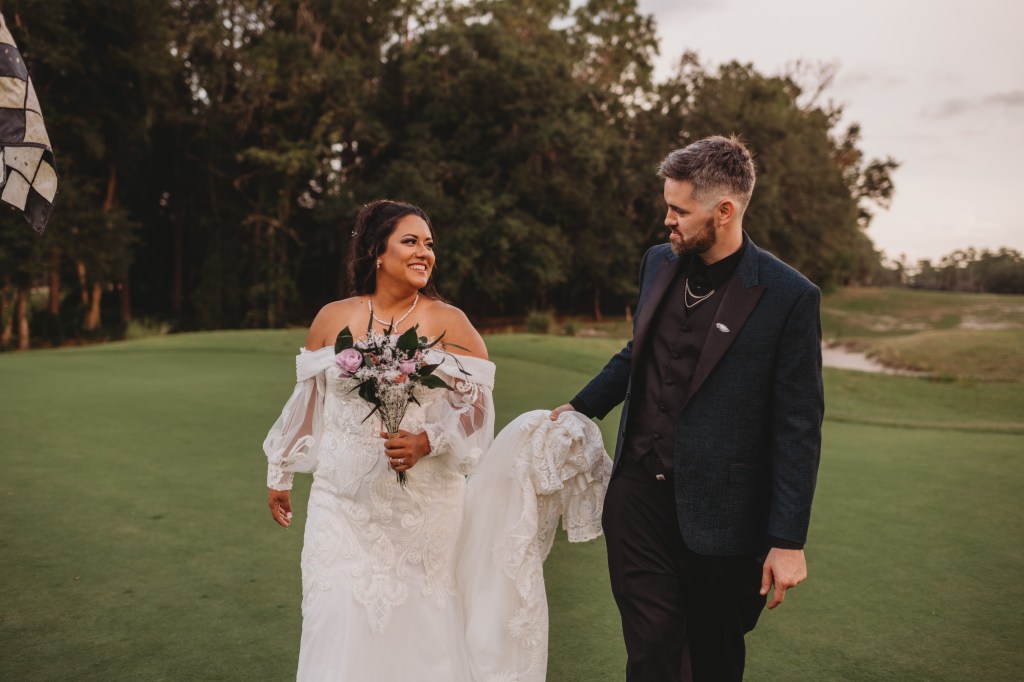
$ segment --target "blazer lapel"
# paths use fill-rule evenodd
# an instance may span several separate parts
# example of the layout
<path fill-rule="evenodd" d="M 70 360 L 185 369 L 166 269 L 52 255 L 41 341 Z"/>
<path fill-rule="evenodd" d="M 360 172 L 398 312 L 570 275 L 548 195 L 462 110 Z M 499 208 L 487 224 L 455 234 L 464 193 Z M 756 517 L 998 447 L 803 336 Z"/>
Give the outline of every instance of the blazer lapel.
<path fill-rule="evenodd" d="M 636 329 L 633 340 L 633 350 L 631 358 L 631 367 L 635 370 L 639 356 L 643 351 L 643 346 L 656 310 L 657 310 L 671 282 L 678 271 L 682 260 L 673 254 L 667 254 L 649 290 L 645 296 L 645 302 L 636 321 Z"/>
<path fill-rule="evenodd" d="M 687 402 L 699 389 L 723 357 L 759 301 L 766 287 L 757 283 L 757 248 L 749 238 L 745 236 L 747 247 L 734 275 L 727 285 L 721 302 L 710 327 L 687 392 Z"/>

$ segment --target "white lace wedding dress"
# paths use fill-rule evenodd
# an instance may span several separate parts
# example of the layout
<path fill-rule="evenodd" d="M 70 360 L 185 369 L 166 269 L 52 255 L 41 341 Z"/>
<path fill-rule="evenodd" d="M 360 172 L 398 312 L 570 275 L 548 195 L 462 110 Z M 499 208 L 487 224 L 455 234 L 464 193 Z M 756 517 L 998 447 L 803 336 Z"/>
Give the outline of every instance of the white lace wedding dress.
<path fill-rule="evenodd" d="M 434 682 L 544 680 L 547 649 L 547 611 L 541 564 L 549 551 L 559 516 L 564 516 L 571 540 L 580 541 L 599 536 L 601 503 L 611 467 L 595 424 L 576 414 L 551 423 L 544 410 L 523 415 L 506 428 L 492 446 L 494 364 L 476 358 L 436 354 L 437 373 L 456 390 L 416 388 L 419 405 L 411 403 L 401 428 L 428 434 L 433 451 L 408 472 L 408 485 L 400 486 L 383 453 L 379 418 L 364 419 L 371 409 L 335 367 L 333 349 L 327 348 L 297 356 L 297 386 L 263 445 L 268 458 L 268 487 L 290 489 L 293 472 L 313 472 L 302 555 L 303 617 L 298 680 Z"/>

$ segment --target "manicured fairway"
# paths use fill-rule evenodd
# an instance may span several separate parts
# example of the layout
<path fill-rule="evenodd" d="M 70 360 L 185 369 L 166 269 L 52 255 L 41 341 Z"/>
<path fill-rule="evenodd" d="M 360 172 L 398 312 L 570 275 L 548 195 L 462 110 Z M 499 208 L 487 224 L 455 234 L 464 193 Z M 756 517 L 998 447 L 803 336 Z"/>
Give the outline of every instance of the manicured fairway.
<path fill-rule="evenodd" d="M 294 494 L 299 523 L 286 531 L 273 524 L 266 509 L 261 441 L 293 385 L 292 356 L 302 340 L 301 332 L 234 332 L 175 336 L 86 348 L 0 355 L 0 662 L 1 680 L 284 680 L 293 678 L 299 634 L 299 555 L 307 480 Z M 1016 680 L 1024 669 L 1019 643 L 1024 630 L 1024 522 L 1024 401 L 1019 384 L 945 383 L 829 371 L 826 378 L 830 410 L 809 552 L 811 577 L 778 611 L 767 613 L 749 639 L 749 680 Z M 609 594 L 603 542 L 574 545 L 558 541 L 546 566 L 551 622 L 550 681 L 622 680 L 624 659 L 615 607 Z M 522 336 L 487 337 L 498 371 L 498 425 L 523 411 L 563 403 L 618 348 L 616 341 Z M 616 413 L 601 424 L 611 443 Z"/>

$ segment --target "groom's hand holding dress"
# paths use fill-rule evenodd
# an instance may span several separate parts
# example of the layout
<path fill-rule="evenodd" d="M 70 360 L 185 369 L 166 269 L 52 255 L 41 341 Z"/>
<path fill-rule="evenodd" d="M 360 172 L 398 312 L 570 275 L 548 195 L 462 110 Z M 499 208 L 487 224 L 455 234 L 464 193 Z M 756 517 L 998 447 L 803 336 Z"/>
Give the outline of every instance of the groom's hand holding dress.
<path fill-rule="evenodd" d="M 556 421 L 564 412 L 576 411 L 571 404 L 564 404 L 551 411 L 550 418 L 552 421 Z"/>

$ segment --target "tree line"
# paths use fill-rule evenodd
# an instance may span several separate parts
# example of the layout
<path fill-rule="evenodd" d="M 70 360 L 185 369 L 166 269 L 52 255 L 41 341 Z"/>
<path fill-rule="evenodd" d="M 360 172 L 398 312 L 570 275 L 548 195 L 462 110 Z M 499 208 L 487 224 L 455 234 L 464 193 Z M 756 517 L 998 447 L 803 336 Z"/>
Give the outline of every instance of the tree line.
<path fill-rule="evenodd" d="M 1024 294 L 1024 255 L 1018 250 L 1004 247 L 996 250 L 969 248 L 957 249 L 934 262 L 930 259 L 922 259 L 911 265 L 903 258 L 885 265 L 891 271 L 892 285 L 902 285 L 920 289 L 977 293 Z"/>
<path fill-rule="evenodd" d="M 323 303 L 346 295 L 343 267 L 354 217 L 362 203 L 378 197 L 400 198 L 423 206 L 435 223 L 440 291 L 475 317 L 518 315 L 537 308 L 592 315 L 622 311 L 636 295 L 635 270 L 645 247 L 666 240 L 656 164 L 668 151 L 709 134 L 740 134 L 754 151 L 760 175 L 745 225 L 755 241 L 794 265 L 823 287 L 877 281 L 887 275 L 865 230 L 873 211 L 889 204 L 895 160 L 865 158 L 857 124 L 840 128 L 841 107 L 827 99 L 830 71 L 796 65 L 785 73 L 764 75 L 748 64 L 707 65 L 688 53 L 664 82 L 651 77 L 658 46 L 653 18 L 640 13 L 634 0 L 591 0 L 573 9 L 567 0 L 167 0 L 0 0 L 36 85 L 62 179 L 56 209 L 42 239 L 7 214 L 0 225 L 0 345 L 27 344 L 30 334 L 49 342 L 122 334 L 132 319 L 161 320 L 179 330 L 273 326 L 307 322 Z"/>

